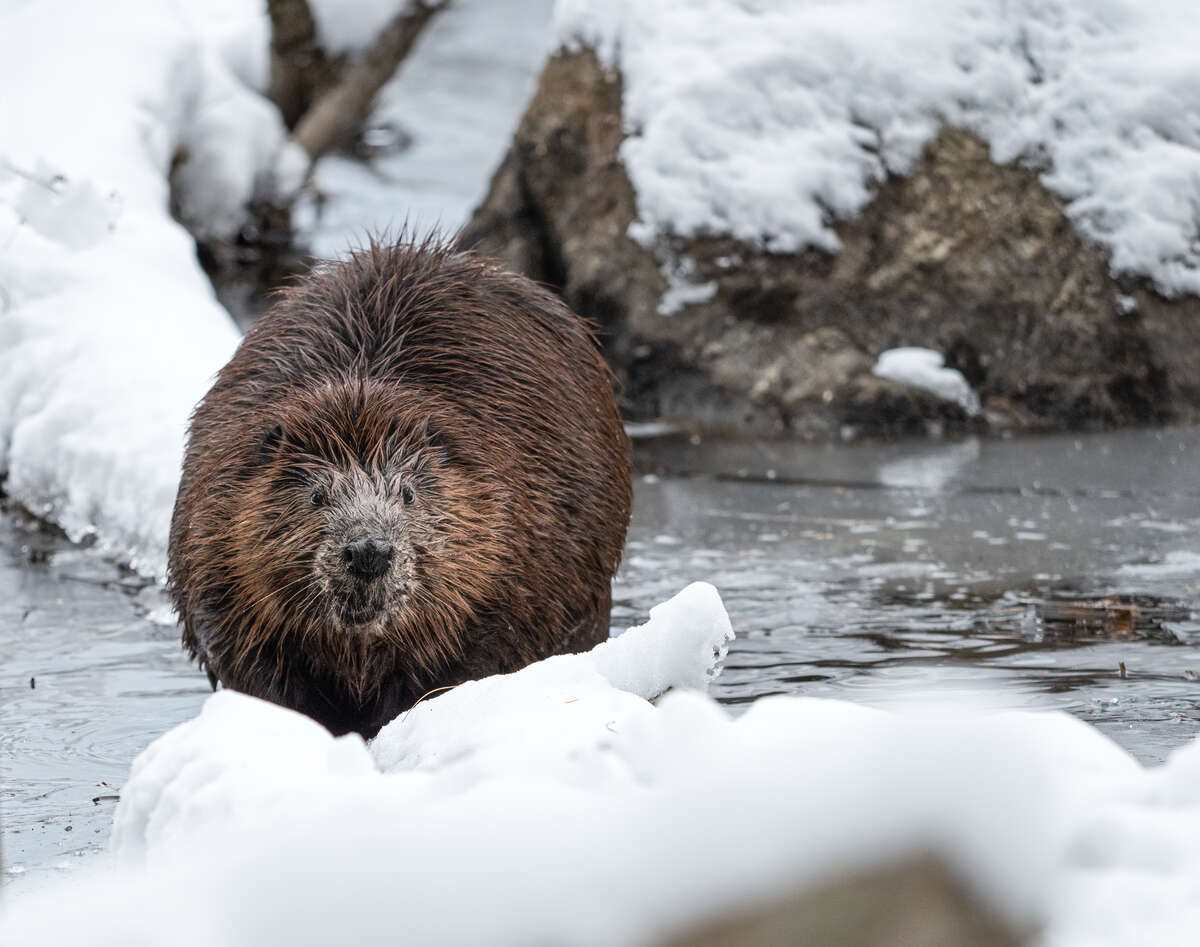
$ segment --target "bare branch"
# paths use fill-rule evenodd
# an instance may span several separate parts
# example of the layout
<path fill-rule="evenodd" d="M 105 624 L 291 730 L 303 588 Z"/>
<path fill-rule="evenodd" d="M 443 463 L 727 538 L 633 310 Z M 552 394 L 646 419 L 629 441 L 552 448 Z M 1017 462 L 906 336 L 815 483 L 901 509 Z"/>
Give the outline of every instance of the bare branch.
<path fill-rule="evenodd" d="M 350 137 L 354 131 L 369 115 L 375 95 L 388 81 L 405 58 L 429 21 L 448 4 L 448 0 L 415 0 L 383 30 L 361 61 L 351 66 L 338 83 L 321 93 L 313 104 L 298 121 L 293 136 L 314 161 Z"/>

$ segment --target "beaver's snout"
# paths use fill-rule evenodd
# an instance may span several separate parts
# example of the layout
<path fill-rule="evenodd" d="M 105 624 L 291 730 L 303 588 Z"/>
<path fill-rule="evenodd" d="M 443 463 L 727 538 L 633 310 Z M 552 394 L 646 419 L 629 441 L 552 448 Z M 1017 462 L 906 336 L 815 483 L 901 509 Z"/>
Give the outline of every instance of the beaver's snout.
<path fill-rule="evenodd" d="M 376 579 L 388 571 L 395 557 L 395 546 L 384 537 L 375 536 L 362 538 L 348 544 L 342 551 L 342 560 L 348 572 L 356 577 L 367 580 Z"/>

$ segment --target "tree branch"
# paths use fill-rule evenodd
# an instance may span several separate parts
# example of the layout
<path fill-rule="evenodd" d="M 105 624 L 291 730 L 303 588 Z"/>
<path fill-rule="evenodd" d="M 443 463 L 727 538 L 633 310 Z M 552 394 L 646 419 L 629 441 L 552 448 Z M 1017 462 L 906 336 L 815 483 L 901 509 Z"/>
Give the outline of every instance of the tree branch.
<path fill-rule="evenodd" d="M 313 161 L 348 139 L 369 115 L 374 98 L 405 58 L 429 21 L 448 4 L 448 0 L 416 0 L 395 17 L 381 33 L 361 61 L 351 66 L 339 82 L 321 93 L 296 124 L 293 139 L 303 147 Z"/>

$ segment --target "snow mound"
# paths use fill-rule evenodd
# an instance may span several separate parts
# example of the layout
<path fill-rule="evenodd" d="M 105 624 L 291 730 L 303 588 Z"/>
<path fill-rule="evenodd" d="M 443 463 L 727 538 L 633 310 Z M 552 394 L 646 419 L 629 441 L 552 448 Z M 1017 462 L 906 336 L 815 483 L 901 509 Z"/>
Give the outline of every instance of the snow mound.
<path fill-rule="evenodd" d="M 583 654 L 556 656 L 511 674 L 467 683 L 433 700 L 424 701 L 384 728 L 372 743 L 372 752 L 384 771 L 453 769 L 455 782 L 503 771 L 552 771 L 585 784 L 595 780 L 591 757 L 581 757 L 577 751 L 581 746 L 604 746 L 631 721 L 651 712 L 649 702 L 673 688 L 703 690 L 718 671 L 733 633 L 718 592 L 708 583 L 693 583 L 667 602 L 652 608 L 649 620 Z M 582 759 L 583 771 L 571 773 Z"/>
<path fill-rule="evenodd" d="M 915 851 L 939 851 L 989 900 L 1019 922 L 1041 923 L 1046 944 L 1188 943 L 1200 918 L 1200 742 L 1178 753 L 1162 769 L 1147 771 L 1096 730 L 1062 713 L 986 713 L 956 705 L 933 705 L 893 715 L 839 701 L 780 697 L 761 700 L 736 719 L 692 686 L 705 682 L 729 640 L 728 620 L 713 588 L 696 584 L 653 612 L 650 622 L 586 654 L 561 657 L 431 697 L 389 725 L 369 747 L 356 737 L 337 738 L 293 712 L 229 691 L 212 696 L 198 718 L 161 737 L 136 762 L 116 814 L 115 861 L 14 894 L 0 920 L 0 940 L 7 945 L 152 943 L 239 944 L 411 943 L 572 944 L 647 943 L 694 921 L 785 888 Z"/>
<path fill-rule="evenodd" d="M 1044 171 L 1043 183 L 1062 198 L 1078 231 L 1109 248 L 1113 270 L 1148 276 L 1167 294 L 1200 293 L 1200 247 L 1197 211 L 1200 201 L 1200 23 L 1191 0 L 917 0 L 908 4 L 884 0 L 659 0 L 559 0 L 555 20 L 556 37 L 566 46 L 588 45 L 623 76 L 623 111 L 629 135 L 620 153 L 637 193 L 639 217 L 632 235 L 648 243 L 660 235 L 729 234 L 772 251 L 839 247 L 833 224 L 862 210 L 886 175 L 907 173 L 940 124 L 969 128 L 989 142 L 996 162 L 1023 160 Z"/>
<path fill-rule="evenodd" d="M 187 416 L 236 345 L 239 336 L 197 262 L 193 238 L 170 216 L 168 176 L 174 174 L 176 209 L 214 236 L 228 236 L 240 224 L 242 208 L 265 176 L 290 166 L 282 123 L 273 107 L 233 76 L 217 48 L 201 38 L 175 6 L 143 0 L 121 0 L 112 4 L 12 3 L 0 11 L 0 74 L 6 87 L 24 91 L 0 98 L 0 247 L 0 471 L 9 497 L 62 526 L 74 540 L 96 537 L 99 546 L 144 572 L 161 575 Z"/>
<path fill-rule="evenodd" d="M 980 399 L 959 370 L 944 367 L 944 356 L 937 351 L 920 347 L 901 347 L 882 352 L 879 356 L 873 371 L 876 376 L 928 391 L 963 408 L 972 417 L 981 413 Z"/>

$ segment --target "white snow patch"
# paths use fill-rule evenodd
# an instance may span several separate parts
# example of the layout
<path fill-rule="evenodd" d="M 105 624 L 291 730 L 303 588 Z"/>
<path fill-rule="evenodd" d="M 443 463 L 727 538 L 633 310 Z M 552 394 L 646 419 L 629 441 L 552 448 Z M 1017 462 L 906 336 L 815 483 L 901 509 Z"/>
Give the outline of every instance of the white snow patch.
<path fill-rule="evenodd" d="M 588 45 L 622 74 L 624 119 L 629 135 L 620 152 L 636 191 L 640 220 L 630 233 L 659 235 L 729 234 L 772 251 L 791 252 L 810 246 L 837 250 L 834 222 L 858 214 L 888 174 L 909 172 L 924 146 L 941 125 L 967 128 L 987 140 L 998 163 L 1023 160 L 1045 170 L 1041 180 L 1063 199 L 1079 232 L 1109 248 L 1113 271 L 1147 275 L 1167 294 L 1200 293 L 1200 56 L 1200 19 L 1191 0 L 844 0 L 558 0 L 554 34 L 566 46 Z"/>
<path fill-rule="evenodd" d="M 1185 943 L 1200 917 L 1194 893 L 1200 883 L 1200 742 L 1174 755 L 1166 766 L 1148 772 L 1098 731 L 1063 713 L 987 712 L 948 702 L 889 714 L 839 701 L 784 697 L 762 699 L 737 719 L 699 692 L 729 640 L 728 619 L 713 588 L 700 583 L 654 611 L 648 623 L 585 654 L 561 657 L 432 697 L 391 723 L 369 747 L 355 736 L 336 739 L 306 717 L 233 692 L 214 694 L 198 718 L 159 738 L 135 763 L 114 819 L 114 860 L 12 895 L 0 920 L 0 940 L 11 945 L 160 943 L 219 944 L 287 943 L 393 944 L 399 929 L 409 943 L 647 943 L 687 923 L 784 889 L 918 850 L 940 851 L 991 902 L 1019 922 L 1041 923 L 1047 944 Z"/>
<path fill-rule="evenodd" d="M 234 77 L 219 53 L 175 5 L 140 0 L 101 4 L 50 2 L 9 4 L 0 14 L 0 80 L 15 93 L 1 97 L 0 220 L 0 462 L 9 496 L 61 526 L 75 539 L 96 536 L 100 547 L 146 572 L 161 574 L 187 415 L 238 342 L 237 333 L 196 261 L 194 241 L 168 212 L 168 177 L 174 162 L 180 207 L 212 234 L 228 236 L 241 220 L 241 208 L 267 176 L 275 173 L 283 152 L 283 127 L 273 107 Z"/>
<path fill-rule="evenodd" d="M 901 347 L 881 352 L 872 371 L 876 376 L 928 391 L 944 399 L 956 403 L 972 416 L 977 416 L 981 410 L 980 402 L 977 394 L 958 370 L 944 367 L 944 356 L 935 350 L 918 347 Z"/>
<path fill-rule="evenodd" d="M 649 621 L 599 645 L 586 654 L 553 657 L 511 674 L 463 684 L 435 700 L 424 701 L 383 729 L 372 744 L 372 753 L 384 772 L 451 770 L 455 784 L 488 778 L 502 772 L 555 773 L 565 781 L 587 786 L 600 777 L 592 757 L 581 753 L 581 746 L 594 744 L 598 752 L 637 717 L 652 711 L 648 702 L 672 688 L 703 690 L 718 672 L 733 634 L 718 592 L 708 583 L 693 583 L 667 602 L 651 609 Z"/>

